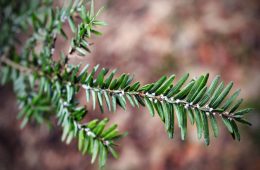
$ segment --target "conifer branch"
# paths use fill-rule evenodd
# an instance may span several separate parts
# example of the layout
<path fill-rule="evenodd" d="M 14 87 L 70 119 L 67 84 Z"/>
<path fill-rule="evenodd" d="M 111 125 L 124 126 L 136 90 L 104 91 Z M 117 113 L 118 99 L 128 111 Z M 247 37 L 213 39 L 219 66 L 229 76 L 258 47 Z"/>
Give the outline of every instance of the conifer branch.
<path fill-rule="evenodd" d="M 128 74 L 122 74 L 115 78 L 116 70 L 110 71 L 104 67 L 100 69 L 98 64 L 92 70 L 88 64 L 83 67 L 69 64 L 69 55 L 73 54 L 85 57 L 90 51 L 91 44 L 88 40 L 94 35 L 102 35 L 96 30 L 96 26 L 105 26 L 105 22 L 97 20 L 100 10 L 95 14 L 93 1 L 91 1 L 89 11 L 84 0 L 74 0 L 67 6 L 53 10 L 51 0 L 39 1 L 36 7 L 25 6 L 29 12 L 19 11 L 13 11 L 15 16 L 22 16 L 21 20 L 8 20 L 4 14 L 3 24 L 11 30 L 18 30 L 8 36 L 9 43 L 5 44 L 6 38 L 0 40 L 1 49 L 0 68 L 0 81 L 2 85 L 12 82 L 16 94 L 20 110 L 18 118 L 23 119 L 21 126 L 24 127 L 29 121 L 35 121 L 39 123 L 48 122 L 53 115 L 57 117 L 58 123 L 63 129 L 62 140 L 69 144 L 74 137 L 78 140 L 78 149 L 82 154 L 89 153 L 92 157 L 92 164 L 98 157 L 100 167 L 104 167 L 109 152 L 117 159 L 118 155 L 115 149 L 116 141 L 126 135 L 120 134 L 115 124 L 107 128 L 108 119 L 99 120 L 97 119 L 82 123 L 88 112 L 87 108 L 80 106 L 76 96 L 80 89 L 84 89 L 87 102 L 92 102 L 93 111 L 99 106 L 101 112 L 115 112 L 118 106 L 126 110 L 128 103 L 134 107 L 146 106 L 152 117 L 157 113 L 164 125 L 169 138 L 173 138 L 176 123 L 181 131 L 181 137 L 184 141 L 187 134 L 187 124 L 188 120 L 197 127 L 197 134 L 199 139 L 203 137 L 206 144 L 210 144 L 210 125 L 215 137 L 219 134 L 217 120 L 218 116 L 234 139 L 240 140 L 240 135 L 237 123 L 251 125 L 245 118 L 246 114 L 252 111 L 248 108 L 239 109 L 243 99 L 236 100 L 241 90 L 234 91 L 233 95 L 229 95 L 232 88 L 233 81 L 226 86 L 220 81 L 220 77 L 216 76 L 211 83 L 208 82 L 209 74 L 203 75 L 196 79 L 188 80 L 189 74 L 184 75 L 174 83 L 175 75 L 162 77 L 156 82 L 141 86 L 139 82 L 132 83 L 133 77 Z M 66 40 L 67 36 L 62 27 L 67 21 L 74 36 L 70 39 L 70 48 L 67 54 L 61 53 L 59 62 L 52 59 L 55 48 L 57 36 L 63 36 Z M 21 44 L 22 52 L 18 53 L 15 49 L 13 41 L 17 33 L 32 27 L 33 33 L 28 38 L 25 44 Z M 36 52 L 35 47 L 40 44 L 41 48 Z M 12 5 L 7 3 L 6 7 L 13 9 Z M 81 22 L 76 23 L 75 18 Z"/>

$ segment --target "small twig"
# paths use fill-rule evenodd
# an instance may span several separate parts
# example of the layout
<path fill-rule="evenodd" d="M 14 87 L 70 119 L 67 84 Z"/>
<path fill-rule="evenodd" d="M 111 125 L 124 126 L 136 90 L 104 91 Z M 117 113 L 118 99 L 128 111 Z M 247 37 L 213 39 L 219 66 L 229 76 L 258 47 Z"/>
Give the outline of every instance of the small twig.
<path fill-rule="evenodd" d="M 1 56 L 0 57 L 0 71 L 2 68 L 2 63 L 4 62 L 2 62 L 4 58 L 7 58 L 5 57 L 7 56 L 3 55 Z"/>
<path fill-rule="evenodd" d="M 9 59 L 4 56 L 3 56 L 0 61 L 1 65 L 4 64 L 6 64 L 12 67 L 13 68 L 14 68 L 24 73 L 29 73 L 33 72 L 32 70 L 28 68 L 16 63 Z"/>

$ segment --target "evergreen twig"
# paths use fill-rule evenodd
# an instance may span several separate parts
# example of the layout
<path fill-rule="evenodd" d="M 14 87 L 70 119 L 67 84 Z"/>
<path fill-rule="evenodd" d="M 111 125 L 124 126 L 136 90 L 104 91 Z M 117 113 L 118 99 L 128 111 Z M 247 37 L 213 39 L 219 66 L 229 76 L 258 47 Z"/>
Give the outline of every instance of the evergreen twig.
<path fill-rule="evenodd" d="M 217 116 L 221 119 L 234 139 L 240 140 L 240 135 L 237 123 L 252 125 L 245 120 L 245 116 L 252 109 L 239 109 L 243 99 L 236 100 L 241 90 L 236 91 L 229 97 L 232 86 L 232 82 L 225 87 L 217 75 L 212 82 L 208 83 L 209 74 L 203 75 L 196 79 L 188 80 L 189 75 L 185 74 L 174 84 L 175 75 L 162 77 L 156 82 L 142 86 L 139 82 L 132 83 L 133 77 L 128 74 L 122 74 L 118 77 L 114 77 L 116 69 L 109 73 L 109 69 L 103 68 L 99 69 L 99 64 L 90 70 L 89 65 L 83 67 L 69 64 L 69 55 L 73 54 L 85 57 L 90 51 L 89 39 L 94 35 L 102 35 L 96 30 L 96 26 L 105 26 L 105 22 L 97 20 L 100 10 L 95 14 L 93 0 L 87 9 L 85 0 L 76 0 L 61 8 L 52 8 L 52 0 L 42 0 L 34 1 L 35 5 L 21 6 L 21 10 L 17 10 L 17 0 L 5 0 L 0 6 L 2 10 L 0 31 L 8 34 L 0 40 L 0 81 L 2 85 L 11 82 L 16 93 L 20 111 L 18 118 L 23 119 L 21 126 L 23 127 L 30 121 L 35 121 L 39 123 L 48 122 L 51 116 L 56 116 L 59 124 L 63 129 L 62 140 L 69 144 L 73 138 L 78 138 L 78 149 L 84 154 L 89 153 L 92 157 L 92 164 L 98 157 L 100 167 L 104 167 L 109 152 L 117 159 L 118 155 L 115 149 L 116 141 L 126 135 L 118 132 L 117 124 L 107 127 L 108 119 L 99 120 L 97 119 L 82 123 L 88 112 L 87 108 L 80 106 L 76 96 L 80 89 L 84 89 L 87 102 L 92 102 L 93 110 L 98 106 L 102 112 L 115 112 L 118 106 L 125 109 L 128 102 L 132 107 L 146 106 L 152 117 L 157 113 L 165 126 L 168 137 L 173 138 L 175 129 L 175 119 L 181 131 L 181 139 L 185 139 L 187 132 L 187 123 L 189 118 L 191 123 L 196 125 L 199 140 L 203 136 L 206 145 L 210 144 L 210 133 L 209 126 L 211 126 L 214 136 L 217 137 L 219 132 L 217 121 Z M 67 21 L 73 34 L 69 50 L 67 54 L 60 53 L 60 60 L 54 62 L 53 57 L 57 36 L 63 36 L 66 40 L 68 38 L 62 27 Z M 24 44 L 19 45 L 23 52 L 18 52 L 16 45 L 18 32 L 34 29 Z M 7 9 L 12 9 L 11 18 Z M 81 22 L 76 23 L 75 18 Z M 38 44 L 40 48 L 36 50 Z"/>

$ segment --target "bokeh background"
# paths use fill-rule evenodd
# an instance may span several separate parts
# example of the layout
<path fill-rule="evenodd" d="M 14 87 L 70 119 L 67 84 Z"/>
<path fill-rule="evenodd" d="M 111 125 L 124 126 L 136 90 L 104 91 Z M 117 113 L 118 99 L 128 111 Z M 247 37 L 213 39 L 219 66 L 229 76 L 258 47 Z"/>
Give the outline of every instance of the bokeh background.
<path fill-rule="evenodd" d="M 260 3 L 256 0 L 245 1 L 241 0 L 133 0 L 129 1 L 117 0 L 101 0 L 96 2 L 96 7 L 106 6 L 105 10 L 100 18 L 106 21 L 109 25 L 101 29 L 104 35 L 93 39 L 92 53 L 86 58 L 72 58 L 71 62 L 79 62 L 95 64 L 110 68 L 119 68 L 119 73 L 130 73 L 143 83 L 147 83 L 155 81 L 163 75 L 176 74 L 178 77 L 187 72 L 191 73 L 192 78 L 209 72 L 212 79 L 215 75 L 220 74 L 226 83 L 234 80 L 236 89 L 241 87 L 242 91 L 241 95 L 245 100 L 244 107 L 255 107 L 254 111 L 247 118 L 253 123 L 252 127 L 240 126 L 242 142 L 233 141 L 224 126 L 220 123 L 220 136 L 216 139 L 212 138 L 210 146 L 206 147 L 202 141 L 197 140 L 195 127 L 188 126 L 188 136 L 186 141 L 181 141 L 178 129 L 173 140 L 168 139 L 163 126 L 158 117 L 151 118 L 145 108 L 138 110 L 128 107 L 126 112 L 119 110 L 116 114 L 110 115 L 112 122 L 117 122 L 121 131 L 128 131 L 129 135 L 119 142 L 118 150 L 121 156 L 117 161 L 110 157 L 106 165 L 106 170 L 199 170 L 207 169 L 216 170 L 242 170 L 246 169 L 260 170 L 260 162 L 260 82 Z M 10 86 L 0 87 L 0 170 L 90 170 L 98 169 L 97 165 L 91 165 L 89 156 L 82 156 L 77 150 L 75 141 L 68 146 L 60 141 L 61 129 L 55 126 L 53 130 L 44 125 L 29 125 L 23 130 L 19 129 L 20 122 L 15 119 L 18 111 L 15 98 Z M 68 48 L 69 44 L 62 39 L 58 39 L 57 45 L 60 50 Z M 79 99 L 84 103 L 84 95 L 79 94 Z M 90 111 L 90 116 L 95 117 L 98 113 Z M 56 1 L 56 6 L 62 2 Z"/>

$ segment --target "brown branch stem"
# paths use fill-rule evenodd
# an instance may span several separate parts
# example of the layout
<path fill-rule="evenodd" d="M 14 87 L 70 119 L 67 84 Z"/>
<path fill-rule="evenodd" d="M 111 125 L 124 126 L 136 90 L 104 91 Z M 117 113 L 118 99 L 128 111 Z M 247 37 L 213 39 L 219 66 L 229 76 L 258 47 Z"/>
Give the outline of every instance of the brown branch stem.
<path fill-rule="evenodd" d="M 4 64 L 11 66 L 11 67 L 16 69 L 20 71 L 21 72 L 26 73 L 30 73 L 34 71 L 30 69 L 21 65 L 16 63 L 4 56 L 3 55 L 0 61 L 1 65 Z"/>

